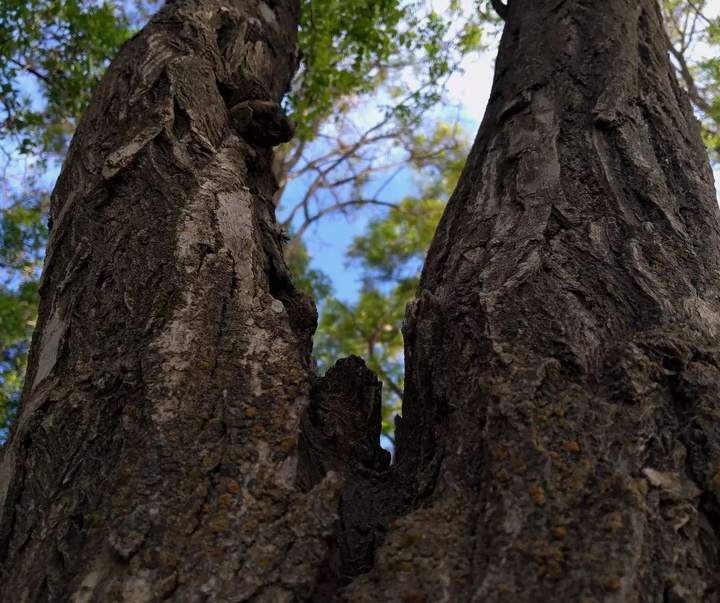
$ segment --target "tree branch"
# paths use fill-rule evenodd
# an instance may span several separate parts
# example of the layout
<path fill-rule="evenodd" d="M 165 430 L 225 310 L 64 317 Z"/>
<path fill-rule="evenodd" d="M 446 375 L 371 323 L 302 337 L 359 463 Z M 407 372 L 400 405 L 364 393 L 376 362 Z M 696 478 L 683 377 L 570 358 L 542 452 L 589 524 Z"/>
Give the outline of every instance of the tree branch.
<path fill-rule="evenodd" d="M 501 2 L 501 0 L 491 0 L 491 4 L 493 8 L 503 21 L 505 21 L 507 17 L 508 13 L 508 5 Z"/>
<path fill-rule="evenodd" d="M 376 199 L 356 199 L 348 201 L 342 202 L 337 202 L 320 210 L 314 216 L 308 216 L 296 233 L 291 241 L 286 248 L 284 254 L 286 260 L 290 258 L 301 238 L 304 233 L 310 225 L 325 215 L 330 213 L 350 206 L 363 205 L 377 205 L 396 209 L 401 211 L 398 205 L 393 203 L 381 201 Z"/>

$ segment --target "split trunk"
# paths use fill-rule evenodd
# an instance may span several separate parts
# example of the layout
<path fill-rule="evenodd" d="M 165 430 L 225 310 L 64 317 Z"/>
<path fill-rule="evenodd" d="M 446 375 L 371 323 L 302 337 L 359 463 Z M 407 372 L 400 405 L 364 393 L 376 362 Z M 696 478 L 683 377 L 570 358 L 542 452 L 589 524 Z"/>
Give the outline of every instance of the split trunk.
<path fill-rule="evenodd" d="M 53 228 L 43 283 L 41 308 L 21 410 L 0 464 L 0 601 L 402 601 L 406 603 L 524 601 L 708 602 L 718 600 L 720 463 L 720 230 L 712 176 L 691 109 L 668 65 L 658 6 L 654 0 L 514 0 L 510 3 L 490 103 L 464 173 L 443 217 L 405 323 L 407 384 L 393 467 L 379 448 L 379 384 L 357 358 L 343 360 L 322 379 L 315 374 L 310 352 L 316 316 L 312 302 L 293 288 L 274 223 L 270 148 L 292 130 L 276 108 L 298 62 L 296 2 L 176 1 L 168 4 L 114 61 L 79 128 L 52 199 Z"/>

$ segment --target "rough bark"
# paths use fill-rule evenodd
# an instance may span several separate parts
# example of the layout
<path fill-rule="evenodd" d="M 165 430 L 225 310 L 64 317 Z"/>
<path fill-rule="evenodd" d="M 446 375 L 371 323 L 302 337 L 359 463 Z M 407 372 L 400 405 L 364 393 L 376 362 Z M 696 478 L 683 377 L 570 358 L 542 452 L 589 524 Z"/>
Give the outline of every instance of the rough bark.
<path fill-rule="evenodd" d="M 393 469 L 378 446 L 380 384 L 356 357 L 341 362 L 322 380 L 316 377 L 310 353 L 316 310 L 294 287 L 285 267 L 273 215 L 272 145 L 290 137 L 293 128 L 277 107 L 297 62 L 295 1 L 186 0 L 169 3 L 116 59 L 80 125 L 52 199 L 53 228 L 42 288 L 43 297 L 23 401 L 0 467 L 0 601 L 404 601 L 529 601 L 704 602 L 717 600 L 720 473 L 720 366 L 718 362 L 720 231 L 712 179 L 697 124 L 665 57 L 659 10 L 654 0 L 513 0 L 509 4 L 491 101 L 463 176 L 447 208 L 427 260 L 418 297 L 405 319 L 407 383 Z"/>
<path fill-rule="evenodd" d="M 290 138 L 293 128 L 278 106 L 297 65 L 297 0 L 180 0 L 168 3 L 141 33 L 127 43 L 110 67 L 76 133 L 52 198 L 52 231 L 41 288 L 42 300 L 22 404 L 0 467 L 0 602 L 287 601 L 308 598 L 327 559 L 327 543 L 337 528 L 340 479 L 331 472 L 303 492 L 296 483 L 298 425 L 310 393 L 315 369 L 310 353 L 317 314 L 311 300 L 295 290 L 283 260 L 272 200 L 277 185 L 271 174 L 272 146 Z"/>
<path fill-rule="evenodd" d="M 706 602 L 720 600 L 718 568 L 720 471 L 719 222 L 711 171 L 689 103 L 676 84 L 666 56 L 660 13 L 655 0 L 562 1 L 558 0 L 512 0 L 509 7 L 490 103 L 466 168 L 440 224 L 426 262 L 418 297 L 406 313 L 406 393 L 398 439 L 397 474 L 404 475 L 406 496 L 419 508 L 393 523 L 372 571 L 356 580 L 344 596 L 350 601 L 529 601 Z"/>

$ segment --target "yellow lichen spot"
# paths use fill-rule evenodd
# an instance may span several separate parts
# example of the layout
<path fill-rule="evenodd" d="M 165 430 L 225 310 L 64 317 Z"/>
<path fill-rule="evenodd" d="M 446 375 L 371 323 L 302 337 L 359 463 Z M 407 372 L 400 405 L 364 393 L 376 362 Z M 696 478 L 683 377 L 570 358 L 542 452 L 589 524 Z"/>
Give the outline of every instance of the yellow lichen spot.
<path fill-rule="evenodd" d="M 250 419 L 252 419 L 256 416 L 257 412 L 254 408 L 247 408 L 245 411 L 245 416 Z"/>
<path fill-rule="evenodd" d="M 247 520 L 245 523 L 245 530 L 248 531 L 253 531 L 255 528 L 255 522 L 252 520 Z"/>
<path fill-rule="evenodd" d="M 586 458 L 581 459 L 580 463 L 583 468 L 587 470 L 591 469 L 592 464 L 590 460 L 589 459 L 585 457 Z"/>
<path fill-rule="evenodd" d="M 402 603 L 425 603 L 427 600 L 427 594 L 423 590 L 415 588 L 411 588 L 404 591 L 401 596 Z"/>
<path fill-rule="evenodd" d="M 173 567 L 177 565 L 179 560 L 175 554 L 163 550 L 160 554 L 161 559 L 168 565 Z"/>
<path fill-rule="evenodd" d="M 257 433 L 262 432 L 264 429 L 262 425 L 256 423 L 256 424 L 253 425 L 252 429 Z"/>
<path fill-rule="evenodd" d="M 508 456 L 508 452 L 505 446 L 501 444 L 497 444 L 497 445 L 493 447 L 492 454 L 494 459 L 500 461 L 505 460 Z"/>
<path fill-rule="evenodd" d="M 177 583 L 181 585 L 186 583 L 186 578 L 185 576 L 181 574 L 182 575 L 178 575 L 177 579 Z"/>
<path fill-rule="evenodd" d="M 549 562 L 547 568 L 547 572 L 550 577 L 557 578 L 561 573 L 561 566 L 557 563 Z"/>
<path fill-rule="evenodd" d="M 562 443 L 563 445 L 568 451 L 577 453 L 580 452 L 580 446 L 578 442 L 569 440 L 563 440 Z"/>
<path fill-rule="evenodd" d="M 211 368 L 212 364 L 207 360 L 203 360 L 199 362 L 199 367 L 203 370 L 207 370 Z"/>
<path fill-rule="evenodd" d="M 552 531 L 553 537 L 557 540 L 563 540 L 567 534 L 567 530 L 563 525 L 559 525 L 552 528 L 551 533 Z"/>
<path fill-rule="evenodd" d="M 559 461 L 560 456 L 558 452 L 554 451 L 549 451 L 549 455 L 552 461 L 555 462 Z"/>
<path fill-rule="evenodd" d="M 508 480 L 509 476 L 508 472 L 504 469 L 502 469 L 496 473 L 495 478 L 497 481 L 504 482 Z"/>
<path fill-rule="evenodd" d="M 422 537 L 422 533 L 416 530 L 405 532 L 402 536 L 400 544 L 401 547 L 406 548 L 414 545 L 420 541 Z"/>
<path fill-rule="evenodd" d="M 564 408 L 560 407 L 556 407 L 554 410 L 555 415 L 559 417 L 564 417 L 566 413 L 566 411 Z"/>
<path fill-rule="evenodd" d="M 287 436 L 281 440 L 279 446 L 281 451 L 287 452 L 293 449 L 296 444 L 296 436 Z"/>
<path fill-rule="evenodd" d="M 543 414 L 540 414 L 538 418 L 540 422 L 541 423 L 543 424 L 547 422 L 548 418 L 547 415 Z"/>
<path fill-rule="evenodd" d="M 620 584 L 618 578 L 615 576 L 609 576 L 607 579 L 606 583 L 606 587 L 607 589 L 612 591 L 616 591 L 620 588 Z"/>
<path fill-rule="evenodd" d="M 715 469 L 713 477 L 710 483 L 712 487 L 716 488 L 720 487 L 720 465 L 718 465 Z"/>
<path fill-rule="evenodd" d="M 528 468 L 522 457 L 516 456 L 509 462 L 509 468 L 515 473 L 519 474 L 524 472 Z"/>
<path fill-rule="evenodd" d="M 220 495 L 218 499 L 221 506 L 226 507 L 230 505 L 232 498 L 230 494 L 226 493 Z"/>
<path fill-rule="evenodd" d="M 229 492 L 235 495 L 239 494 L 240 488 L 239 484 L 235 481 L 234 480 L 230 480 L 227 487 Z"/>
<path fill-rule="evenodd" d="M 627 486 L 625 488 L 625 492 L 633 496 L 635 503 L 635 507 L 639 510 L 646 511 L 647 507 L 644 500 L 648 490 L 648 484 L 646 480 L 642 479 L 637 479 Z"/>
<path fill-rule="evenodd" d="M 201 460 L 201 466 L 206 467 L 210 466 L 211 462 L 210 456 L 208 454 L 204 454 Z"/>
<path fill-rule="evenodd" d="M 202 505 L 201 510 L 204 513 L 208 513 L 210 509 L 209 505 L 206 503 Z"/>
<path fill-rule="evenodd" d="M 622 524 L 622 514 L 619 512 L 614 512 L 611 516 L 608 528 L 610 532 L 615 533 L 621 528 Z"/>
<path fill-rule="evenodd" d="M 512 594 L 515 592 L 513 586 L 509 584 L 505 583 L 502 583 L 498 585 L 497 589 L 498 593 L 503 594 Z"/>
<path fill-rule="evenodd" d="M 534 502 L 538 506 L 543 506 L 546 500 L 545 498 L 544 491 L 542 487 L 536 485 L 536 486 L 531 487 L 529 492 Z"/>
<path fill-rule="evenodd" d="M 563 483 L 567 488 L 576 489 L 580 488 L 584 485 L 585 481 L 585 477 L 581 474 L 579 472 L 575 472 L 570 476 L 563 481 Z"/>
<path fill-rule="evenodd" d="M 519 551 L 522 550 L 522 541 L 518 538 L 516 538 L 513 542 L 513 547 L 514 549 Z"/>
<path fill-rule="evenodd" d="M 216 521 L 211 524 L 211 531 L 215 534 L 225 531 L 230 527 L 226 519 L 221 519 Z"/>

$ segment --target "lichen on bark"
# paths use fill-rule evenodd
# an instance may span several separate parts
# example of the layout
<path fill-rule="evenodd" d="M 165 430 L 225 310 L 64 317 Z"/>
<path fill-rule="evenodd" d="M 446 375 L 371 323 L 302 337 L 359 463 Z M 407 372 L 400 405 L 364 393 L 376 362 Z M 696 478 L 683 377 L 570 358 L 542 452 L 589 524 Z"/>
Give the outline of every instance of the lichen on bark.
<path fill-rule="evenodd" d="M 51 240 L 41 287 L 42 303 L 21 407 L 0 467 L 0 601 L 364 601 L 663 601 L 703 602 L 717 599 L 720 474 L 720 366 L 718 362 L 720 231 L 710 169 L 689 104 L 677 87 L 666 57 L 655 0 L 608 0 L 603 3 L 515 0 L 509 3 L 491 101 L 465 170 L 441 222 L 405 322 L 407 384 L 393 467 L 378 446 L 380 385 L 359 358 L 345 359 L 319 379 L 310 353 L 317 314 L 311 300 L 296 290 L 284 262 L 273 210 L 272 146 L 292 131 L 277 106 L 297 66 L 298 1 L 179 0 L 168 3 L 114 61 L 80 124 L 53 195 Z"/>
<path fill-rule="evenodd" d="M 232 601 L 291 600 L 309 597 L 327 553 L 327 540 L 336 528 L 340 477 L 330 473 L 304 493 L 296 485 L 298 425 L 310 393 L 315 368 L 309 352 L 317 315 L 312 301 L 295 289 L 283 259 L 273 208 L 272 135 L 260 138 L 230 124 L 227 105 L 240 96 L 256 100 L 248 81 L 262 84 L 264 107 L 279 103 L 299 62 L 296 31 L 300 4 L 292 1 L 168 1 L 143 31 L 125 45 L 100 84 L 78 128 L 52 197 L 52 231 L 41 288 L 42 302 L 20 414 L 12 430 L 0 471 L 0 601 Z"/>

